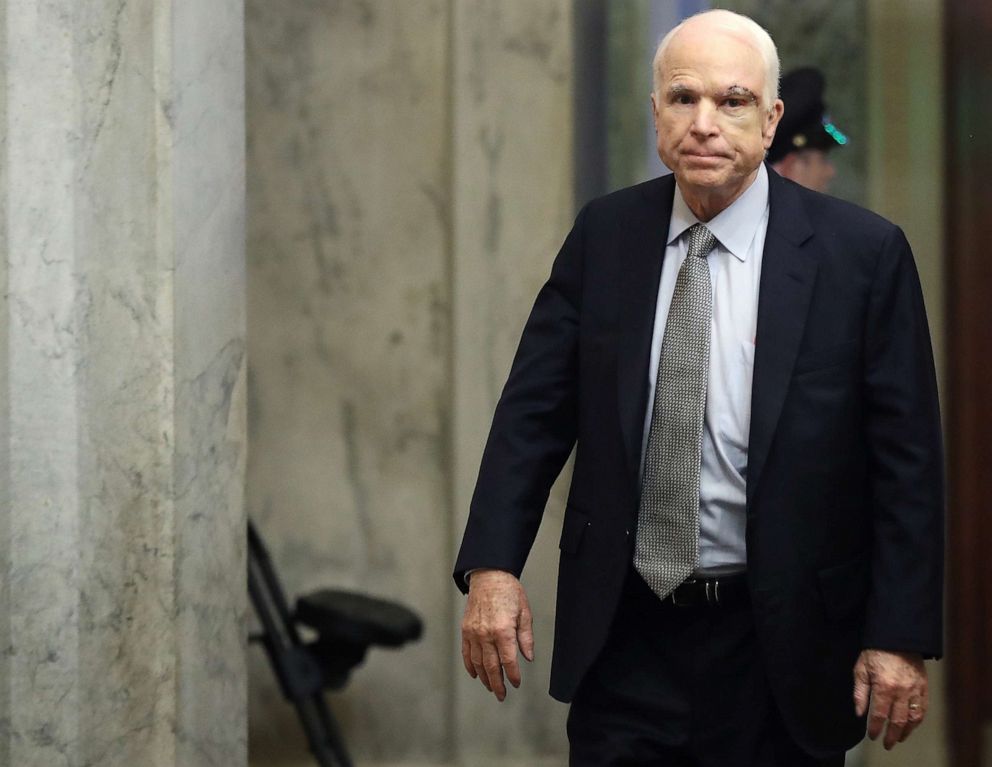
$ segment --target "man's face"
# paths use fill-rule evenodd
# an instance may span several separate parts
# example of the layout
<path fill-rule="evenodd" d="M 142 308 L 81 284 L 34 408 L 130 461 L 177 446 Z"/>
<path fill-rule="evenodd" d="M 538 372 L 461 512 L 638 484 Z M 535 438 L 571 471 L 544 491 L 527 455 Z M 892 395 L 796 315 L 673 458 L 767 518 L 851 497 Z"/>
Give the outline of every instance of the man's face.
<path fill-rule="evenodd" d="M 791 152 L 776 165 L 776 169 L 784 176 L 808 188 L 821 192 L 827 192 L 835 173 L 835 168 L 828 153 L 820 149 L 804 149 Z"/>
<path fill-rule="evenodd" d="M 683 28 L 671 42 L 661 63 L 660 89 L 652 98 L 659 157 L 674 173 L 683 192 L 731 202 L 747 187 L 771 143 L 783 107 L 779 99 L 772 105 L 764 104 L 765 70 L 760 54 L 742 33 L 703 20 Z"/>

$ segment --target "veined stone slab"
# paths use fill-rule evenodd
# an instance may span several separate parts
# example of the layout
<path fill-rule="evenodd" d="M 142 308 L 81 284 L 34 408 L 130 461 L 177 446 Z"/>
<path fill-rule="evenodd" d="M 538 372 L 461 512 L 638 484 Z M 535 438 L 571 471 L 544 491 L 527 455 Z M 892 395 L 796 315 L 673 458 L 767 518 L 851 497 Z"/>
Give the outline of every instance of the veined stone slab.
<path fill-rule="evenodd" d="M 245 764 L 246 760 L 244 640 L 245 591 L 243 485 L 245 445 L 243 38 L 240 3 L 224 0 L 206 6 L 187 0 L 151 4 L 126 0 L 6 0 L 2 4 L 4 157 L 1 181 L 4 301 L 0 319 L 2 509 L 0 663 L 0 763 L 21 767 Z"/>

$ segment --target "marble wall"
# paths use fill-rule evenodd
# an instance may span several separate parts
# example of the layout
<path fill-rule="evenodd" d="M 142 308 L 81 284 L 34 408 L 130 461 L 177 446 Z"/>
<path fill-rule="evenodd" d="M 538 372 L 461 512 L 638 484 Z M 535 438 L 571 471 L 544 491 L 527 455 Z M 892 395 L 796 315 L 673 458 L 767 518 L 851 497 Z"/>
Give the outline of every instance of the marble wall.
<path fill-rule="evenodd" d="M 237 0 L 218 0 L 208 8 L 193 0 L 147 3 L 124 0 L 6 0 L 0 4 L 3 140 L 0 215 L 2 306 L 0 313 L 0 505 L 0 763 L 20 767 L 240 765 L 246 763 L 244 639 L 245 281 L 244 255 L 243 16 Z"/>
<path fill-rule="evenodd" d="M 447 579 L 450 502 L 447 475 L 450 447 L 448 187 L 448 10 L 446 2 L 316 3 L 251 0 L 247 3 L 249 180 L 250 453 L 247 492 L 249 512 L 260 528 L 290 595 L 325 586 L 353 588 L 405 602 L 426 617 L 425 639 L 402 652 L 376 651 L 334 708 L 357 753 L 376 759 L 403 754 L 422 757 L 444 754 L 450 742 L 450 657 L 451 597 Z M 252 760 L 258 764 L 308 764 L 293 711 L 282 703 L 262 653 L 251 653 Z"/>
<path fill-rule="evenodd" d="M 489 0 L 481 3 L 454 3 L 453 216 L 453 349 L 454 411 L 453 454 L 455 546 L 460 539 L 490 422 L 527 314 L 572 221 L 574 210 L 572 135 L 572 93 L 571 2 L 562 1 Z M 559 533 L 566 495 L 561 479 L 551 495 L 539 536 L 522 577 L 534 613 L 536 662 L 523 668 L 524 683 L 497 708 L 493 696 L 465 674 L 457 652 L 450 653 L 455 665 L 457 735 L 462 763 L 472 766 L 493 755 L 528 762 L 539 755 L 566 753 L 564 726 L 567 707 L 548 697 Z M 456 598 L 456 611 L 460 616 L 463 600 Z"/>
<path fill-rule="evenodd" d="M 553 0 L 287 2 L 249 1 L 246 6 L 248 139 L 249 423 L 248 509 L 266 538 L 290 595 L 324 586 L 348 587 L 403 601 L 425 617 L 423 640 L 397 652 L 374 650 L 345 691 L 330 698 L 359 763 L 479 764 L 508 755 L 528 764 L 563 751 L 564 710 L 547 696 L 559 497 L 552 504 L 551 517 L 525 576 L 537 618 L 539 660 L 526 670 L 527 685 L 501 706 L 465 675 L 458 653 L 458 626 L 463 603 L 449 575 L 489 421 L 527 311 L 572 220 L 570 2 Z M 257 765 L 309 765 L 294 711 L 282 701 L 263 656 L 251 651 L 251 761 Z"/>

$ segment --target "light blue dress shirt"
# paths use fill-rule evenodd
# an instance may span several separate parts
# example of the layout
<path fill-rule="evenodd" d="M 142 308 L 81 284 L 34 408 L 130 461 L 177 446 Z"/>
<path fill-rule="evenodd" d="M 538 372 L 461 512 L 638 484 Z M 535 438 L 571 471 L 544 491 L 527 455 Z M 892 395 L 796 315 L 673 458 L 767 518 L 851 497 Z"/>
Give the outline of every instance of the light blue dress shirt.
<path fill-rule="evenodd" d="M 708 391 L 704 421 L 700 481 L 700 530 L 698 575 L 710 576 L 746 570 L 745 523 L 745 498 L 752 381 L 760 271 L 769 215 L 767 171 L 762 163 L 754 181 L 736 201 L 706 224 L 718 242 L 708 257 L 713 295 Z M 649 372 L 650 389 L 642 442 L 642 474 L 663 336 L 678 271 L 687 255 L 688 239 L 682 235 L 698 221 L 676 188 L 657 300 Z"/>

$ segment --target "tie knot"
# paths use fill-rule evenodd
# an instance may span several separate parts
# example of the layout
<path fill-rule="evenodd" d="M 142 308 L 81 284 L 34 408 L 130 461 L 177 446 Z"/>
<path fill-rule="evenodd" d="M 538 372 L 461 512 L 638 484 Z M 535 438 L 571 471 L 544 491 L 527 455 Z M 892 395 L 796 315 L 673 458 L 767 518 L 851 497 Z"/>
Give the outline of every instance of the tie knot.
<path fill-rule="evenodd" d="M 713 248 L 716 242 L 716 238 L 708 228 L 702 224 L 695 224 L 689 230 L 689 240 L 688 257 L 706 257 Z"/>

